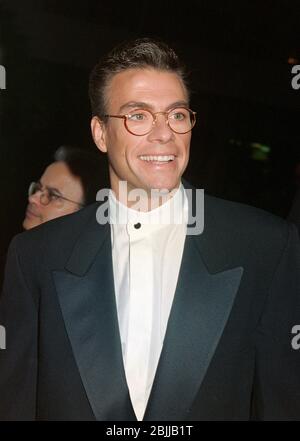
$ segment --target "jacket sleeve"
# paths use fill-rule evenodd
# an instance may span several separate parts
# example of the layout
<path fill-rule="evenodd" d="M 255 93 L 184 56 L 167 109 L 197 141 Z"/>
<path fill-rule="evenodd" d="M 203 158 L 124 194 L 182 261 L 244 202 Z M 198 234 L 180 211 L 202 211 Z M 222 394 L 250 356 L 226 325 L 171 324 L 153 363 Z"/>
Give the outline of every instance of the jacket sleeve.
<path fill-rule="evenodd" d="M 5 349 L 0 349 L 0 420 L 8 421 L 13 420 L 34 420 L 36 412 L 37 356 L 37 344 L 38 308 L 31 292 L 26 283 L 18 255 L 18 235 L 11 243 L 8 253 L 3 290 L 0 299 L 0 324 L 5 332 Z"/>
<path fill-rule="evenodd" d="M 287 224 L 288 231 L 286 244 L 274 272 L 270 289 L 256 333 L 256 371 L 254 383 L 253 404 L 253 419 L 266 420 L 300 420 L 300 335 L 296 336 L 300 331 L 300 244 L 298 232 L 293 224 Z"/>

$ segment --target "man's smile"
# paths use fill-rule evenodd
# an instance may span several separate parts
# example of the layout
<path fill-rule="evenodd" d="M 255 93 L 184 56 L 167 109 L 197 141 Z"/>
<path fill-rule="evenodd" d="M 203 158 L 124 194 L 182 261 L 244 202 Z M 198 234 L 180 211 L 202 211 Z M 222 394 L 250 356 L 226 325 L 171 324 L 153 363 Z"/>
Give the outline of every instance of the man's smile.
<path fill-rule="evenodd" d="M 138 157 L 143 161 L 152 162 L 169 162 L 174 160 L 175 159 L 175 155 L 142 155 Z"/>
<path fill-rule="evenodd" d="M 175 155 L 140 155 L 139 158 L 142 161 L 148 166 L 156 166 L 156 168 L 159 168 L 163 166 L 169 165 L 173 165 L 174 161 L 175 161 L 176 157 Z"/>

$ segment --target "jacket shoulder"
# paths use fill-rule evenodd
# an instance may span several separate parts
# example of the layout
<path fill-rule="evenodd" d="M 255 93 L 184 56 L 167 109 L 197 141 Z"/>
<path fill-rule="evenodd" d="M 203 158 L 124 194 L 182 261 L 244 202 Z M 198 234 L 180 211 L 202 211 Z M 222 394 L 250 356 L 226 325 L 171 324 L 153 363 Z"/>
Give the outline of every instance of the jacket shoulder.
<path fill-rule="evenodd" d="M 25 261 L 29 259 L 31 262 L 43 258 L 51 259 L 51 256 L 55 256 L 58 261 L 71 253 L 74 244 L 86 226 L 92 224 L 97 225 L 96 216 L 96 211 L 99 205 L 98 203 L 94 203 L 74 213 L 54 219 L 29 230 L 16 235 L 11 242 L 10 248 L 15 247 Z"/>
<path fill-rule="evenodd" d="M 214 235 L 222 246 L 232 250 L 242 248 L 250 253 L 259 255 L 274 251 L 278 258 L 287 245 L 290 235 L 295 233 L 296 228 L 289 222 L 284 219 L 258 208 L 235 202 L 225 200 L 208 195 L 205 196 L 204 211 L 204 228 L 210 237 Z"/>

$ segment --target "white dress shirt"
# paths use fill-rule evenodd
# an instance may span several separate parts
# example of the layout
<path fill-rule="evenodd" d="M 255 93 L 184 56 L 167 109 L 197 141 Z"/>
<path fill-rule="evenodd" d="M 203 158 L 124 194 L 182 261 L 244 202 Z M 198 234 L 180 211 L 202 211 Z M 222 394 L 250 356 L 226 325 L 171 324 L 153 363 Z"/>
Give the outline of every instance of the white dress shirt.
<path fill-rule="evenodd" d="M 182 183 L 173 197 L 159 207 L 147 212 L 143 212 L 131 209 L 120 203 L 111 190 L 109 198 L 114 281 L 123 359 L 127 382 L 132 403 L 137 419 L 142 421 L 151 390 L 163 344 L 169 316 L 175 292 L 185 242 L 188 213 L 188 203 Z"/>

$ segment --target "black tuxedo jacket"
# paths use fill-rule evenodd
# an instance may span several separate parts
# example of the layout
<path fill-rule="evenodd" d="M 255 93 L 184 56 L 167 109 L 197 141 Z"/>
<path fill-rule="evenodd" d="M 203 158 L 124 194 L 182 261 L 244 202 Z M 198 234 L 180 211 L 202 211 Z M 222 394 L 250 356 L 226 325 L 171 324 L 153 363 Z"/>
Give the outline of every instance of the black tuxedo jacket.
<path fill-rule="evenodd" d="M 290 213 L 289 212 L 288 220 L 292 222 L 297 226 L 299 232 L 300 234 L 300 188 L 299 188 L 294 199 Z"/>
<path fill-rule="evenodd" d="M 144 420 L 169 421 L 275 419 L 284 420 L 300 419 L 300 351 L 297 347 L 297 336 L 291 332 L 295 325 L 300 325 L 300 245 L 296 227 L 261 210 L 205 196 L 205 231 L 197 236 L 187 236 L 177 286 L 161 355 Z M 6 328 L 6 350 L 0 350 L 0 420 L 135 420 L 125 377 L 115 301 L 109 224 L 101 227 L 96 221 L 97 203 L 74 214 L 57 219 L 15 237 L 11 244 L 7 261 L 5 282 L 0 304 L 0 324 Z"/>

